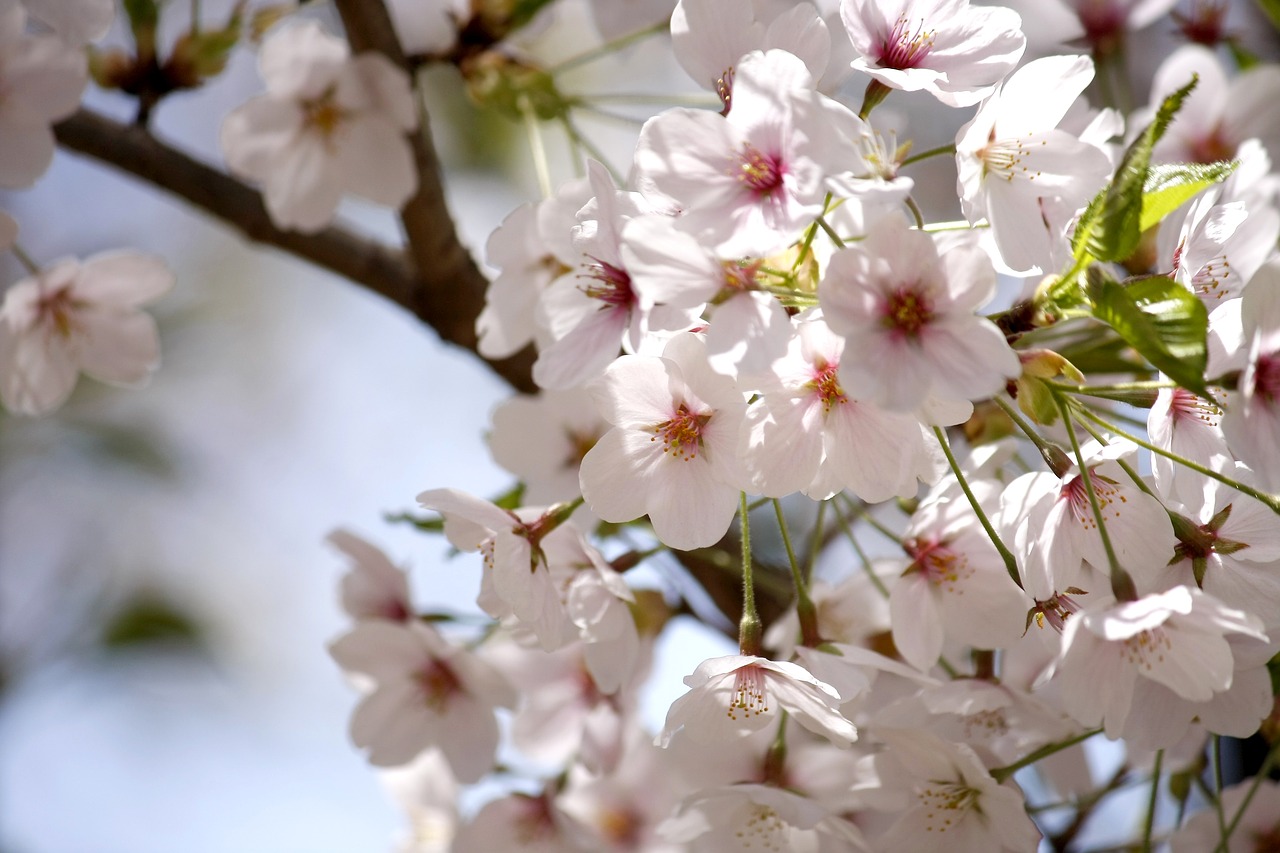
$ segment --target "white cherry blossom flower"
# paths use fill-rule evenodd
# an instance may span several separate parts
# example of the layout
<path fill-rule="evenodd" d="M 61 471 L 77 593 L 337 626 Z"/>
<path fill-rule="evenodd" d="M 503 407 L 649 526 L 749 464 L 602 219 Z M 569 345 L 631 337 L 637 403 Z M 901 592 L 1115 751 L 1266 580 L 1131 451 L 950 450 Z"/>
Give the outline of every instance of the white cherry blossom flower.
<path fill-rule="evenodd" d="M 173 285 L 175 277 L 160 258 L 131 251 L 103 253 L 83 261 L 65 260 L 54 263 L 35 277 L 18 282 L 5 293 L 0 309 L 0 399 L 11 412 L 30 415 L 44 414 L 58 408 L 72 392 L 80 371 L 109 383 L 133 388 L 146 382 L 159 360 L 159 337 L 154 319 L 138 309 L 165 294 Z"/>
<path fill-rule="evenodd" d="M 779 497 L 798 491 L 820 501 L 847 488 L 869 503 L 896 497 L 912 497 L 919 491 L 919 481 L 935 482 L 946 465 L 933 434 L 913 415 L 887 411 L 871 402 L 854 399 L 840 386 L 839 371 L 846 340 L 832 333 L 820 317 L 814 316 L 799 324 L 787 354 L 774 363 L 772 371 L 749 383 L 760 391 L 760 398 L 748 409 L 747 426 L 741 434 L 742 454 L 752 474 L 754 487 L 766 496 Z"/>
<path fill-rule="evenodd" d="M 1018 64 L 1026 45 L 1019 16 L 1005 7 L 973 7 L 965 0 L 841 0 L 841 16 L 858 56 L 852 63 L 853 69 L 864 72 L 887 87 L 909 91 L 925 90 L 947 106 L 962 107 L 977 103 Z"/>
<path fill-rule="evenodd" d="M 973 224 L 987 218 L 1003 261 L 1016 272 L 1050 268 L 1059 234 L 1045 225 L 1044 204 L 1052 204 L 1073 212 L 1085 206 L 1111 173 L 1111 162 L 1103 150 L 1058 127 L 1066 113 L 1094 77 L 1093 63 L 1085 56 L 1057 56 L 1031 61 L 1009 77 L 982 105 L 976 115 L 957 135 L 958 192 L 965 217 Z"/>
<path fill-rule="evenodd" d="M 1242 815 L 1225 849 L 1227 853 L 1257 853 L 1280 844 L 1280 783 L 1270 779 L 1257 780 L 1249 778 L 1221 790 L 1222 814 L 1230 821 L 1238 814 Z M 1222 834 L 1217 809 L 1210 807 L 1193 814 L 1170 840 L 1172 853 L 1198 853 L 1202 851 L 1219 849 Z"/>
<path fill-rule="evenodd" d="M 779 787 L 757 784 L 738 784 L 702 790 L 686 798 L 673 816 L 657 829 L 664 839 L 697 853 L 729 853 L 735 851 L 821 850 L 825 853 L 865 853 L 869 850 L 858 828 L 818 802 Z"/>
<path fill-rule="evenodd" d="M 1022 796 L 1014 787 L 996 782 L 970 746 L 950 743 L 927 731 L 917 729 L 877 728 L 875 734 L 889 746 L 883 774 L 884 786 L 907 791 L 907 807 L 892 826 L 876 839 L 876 849 L 885 853 L 910 850 L 919 853 L 993 853 L 1000 850 L 1021 853 L 1035 849 L 1040 834 L 1025 810 Z"/>
<path fill-rule="evenodd" d="M 493 412 L 488 442 L 494 461 L 521 480 L 525 484 L 524 500 L 530 504 L 542 505 L 575 499 L 579 494 L 579 469 L 582 459 L 608 428 L 608 424 L 602 419 L 590 395 L 583 388 L 564 391 L 545 391 L 535 396 L 519 395 L 504 401 Z"/>
<path fill-rule="evenodd" d="M 908 229 L 902 219 L 888 216 L 873 225 L 865 240 L 833 254 L 819 287 L 819 298 L 827 324 L 846 339 L 839 377 L 841 386 L 855 399 L 866 399 L 892 411 L 907 412 L 921 407 L 930 396 L 942 401 L 977 401 L 998 393 L 1008 380 L 1021 375 L 1021 363 L 995 325 L 974 312 L 994 295 L 996 280 L 990 261 L 976 246 L 958 245 L 941 255 L 929 234 Z"/>
<path fill-rule="evenodd" d="M 397 209 L 417 191 L 417 174 L 406 133 L 418 127 L 417 111 L 407 75 L 376 51 L 351 58 L 346 42 L 326 33 L 318 22 L 310 20 L 290 24 L 272 33 L 262 47 L 258 63 L 268 91 L 231 112 L 222 125 L 221 144 L 231 172 L 263 183 L 267 209 L 276 225 L 313 233 L 329 223 L 343 194 L 351 193 Z"/>
<path fill-rule="evenodd" d="M 0 188 L 19 189 L 29 187 L 47 170 L 53 158 L 55 146 L 52 125 L 76 111 L 89 79 L 85 53 L 54 35 L 26 34 L 26 15 L 18 0 L 0 0 L 0 152 Z"/>
<path fill-rule="evenodd" d="M 1260 486 L 1272 491 L 1280 490 L 1280 454 L 1275 453 L 1280 444 L 1280 264 L 1273 261 L 1263 266 L 1245 289 L 1240 312 L 1243 333 L 1247 348 L 1247 362 L 1239 382 L 1239 390 L 1228 394 L 1226 408 L 1221 424 L 1226 439 L 1239 460 L 1249 465 L 1256 472 Z"/>
<path fill-rule="evenodd" d="M 1139 679 L 1150 679 L 1190 702 L 1206 702 L 1231 687 L 1235 665 L 1228 635 L 1238 634 L 1266 641 L 1261 624 L 1256 618 L 1230 608 L 1200 590 L 1181 586 L 1136 600 L 1088 607 L 1067 621 L 1056 672 L 1063 708 L 1084 726 L 1104 725 L 1108 737 L 1119 737 L 1131 713 L 1143 710 L 1134 704 L 1135 687 Z"/>
<path fill-rule="evenodd" d="M 1280 156 L 1280 119 L 1271 107 L 1280 97 L 1280 67 L 1264 63 L 1230 78 L 1214 53 L 1201 45 L 1184 45 L 1169 55 L 1157 70 L 1151 83 L 1151 103 L 1137 118 L 1136 126 L 1155 112 L 1163 98 L 1187 84 L 1197 74 L 1198 82 L 1154 149 L 1153 157 L 1162 162 L 1210 162 L 1234 159 L 1243 143 L 1252 137 L 1260 140 L 1273 162 Z"/>
<path fill-rule="evenodd" d="M 731 655 L 704 661 L 684 682 L 691 689 L 672 704 L 657 743 L 666 747 L 677 730 L 683 728 L 687 737 L 706 742 L 733 742 L 750 732 L 757 731 L 776 722 L 778 713 L 785 710 L 795 722 L 811 732 L 826 737 L 838 746 L 848 746 L 858 738 L 856 728 L 839 713 L 840 696 L 837 691 L 797 664 L 770 660 L 757 656 Z"/>
<path fill-rule="evenodd" d="M 404 765 L 433 745 L 443 752 L 459 782 L 475 782 L 492 767 L 499 736 L 495 707 L 514 707 L 517 694 L 495 670 L 462 647 L 450 644 L 435 630 L 419 622 L 400 625 L 382 621 L 365 621 L 330 645 L 330 653 L 344 670 L 372 677 L 377 686 L 359 703 L 351 721 L 351 737 L 356 746 L 369 750 L 369 762 L 379 766 Z"/>
<path fill-rule="evenodd" d="M 583 458 L 580 475 L 583 496 L 594 514 L 607 521 L 626 522 L 647 514 L 660 541 L 671 547 L 685 550 L 712 545 L 724 535 L 737 510 L 739 493 L 747 480 L 737 454 L 737 440 L 746 405 L 731 379 L 715 373 L 707 362 L 705 346 L 694 334 L 682 334 L 670 340 L 661 357 L 623 356 L 608 367 L 602 380 L 591 387 L 602 414 L 613 426 Z"/>
<path fill-rule="evenodd" d="M 327 536 L 327 541 L 348 556 L 353 562 L 351 570 L 343 576 L 341 583 L 341 598 L 343 609 L 355 620 L 376 619 L 403 622 L 413 617 L 413 611 L 406 572 L 392 563 L 385 553 L 367 541 L 345 530 L 336 530 Z"/>
<path fill-rule="evenodd" d="M 1248 281 L 1274 251 L 1280 231 L 1280 213 L 1259 199 L 1251 202 L 1223 200 L 1218 192 L 1209 191 L 1190 205 L 1184 218 L 1170 217 L 1162 226 L 1159 243 L 1161 260 L 1166 262 L 1172 278 L 1197 295 L 1211 312 L 1223 300 L 1239 297 Z"/>
<path fill-rule="evenodd" d="M 1018 556 L 1026 591 L 1039 602 L 1049 601 L 1058 592 L 1074 586 L 1092 590 L 1098 586 L 1085 572 L 1084 563 L 1106 573 L 1109 564 L 1081 473 L 1073 463 L 1060 477 L 1050 472 L 1034 472 L 1020 476 L 1006 487 L 1001 497 L 1001 517 L 1006 539 Z M 1135 486 L 1116 460 L 1137 451 L 1132 444 L 1117 439 L 1105 447 L 1092 440 L 1081 448 L 1116 558 L 1122 568 L 1132 576 L 1163 567 L 1173 555 L 1175 540 L 1167 513 L 1160 501 Z"/>
<path fill-rule="evenodd" d="M 1222 470 L 1231 464 L 1232 455 L 1220 426 L 1222 414 L 1221 399 L 1206 399 L 1181 387 L 1160 389 L 1148 414 L 1147 423 L 1148 434 L 1153 444 L 1182 458 L 1196 462 L 1213 470 Z M 1158 454 L 1152 454 L 1151 464 L 1153 480 L 1163 495 L 1173 497 L 1185 504 L 1197 506 L 1209 499 L 1216 487 L 1216 481 Z"/>

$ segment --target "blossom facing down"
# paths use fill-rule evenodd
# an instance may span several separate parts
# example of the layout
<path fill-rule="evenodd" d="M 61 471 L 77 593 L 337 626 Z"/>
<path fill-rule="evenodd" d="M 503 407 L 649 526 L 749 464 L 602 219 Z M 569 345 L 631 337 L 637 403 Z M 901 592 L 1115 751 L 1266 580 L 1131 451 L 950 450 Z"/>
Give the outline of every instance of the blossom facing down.
<path fill-rule="evenodd" d="M 231 112 L 222 125 L 221 144 L 232 173 L 263 183 L 266 207 L 276 225 L 314 233 L 329 223 L 343 194 L 351 193 L 397 209 L 417 191 L 418 179 L 407 134 L 419 124 L 408 76 L 381 54 L 370 52 L 352 58 L 346 42 L 326 33 L 317 21 L 303 21 L 278 30 L 264 42 L 258 63 L 268 91 Z"/>
<path fill-rule="evenodd" d="M 665 748 L 677 730 L 683 728 L 687 736 L 701 742 L 731 742 L 750 732 L 757 731 L 775 722 L 779 711 L 786 710 L 799 725 L 830 740 L 838 746 L 848 746 L 857 739 L 857 730 L 838 710 L 841 698 L 836 689 L 818 679 L 804 667 L 794 663 L 773 661 L 757 656 L 731 655 L 704 661 L 684 682 L 691 689 L 672 704 L 657 742 Z"/>
<path fill-rule="evenodd" d="M 0 307 L 0 400 L 13 413 L 41 415 L 57 408 L 70 396 L 80 371 L 108 383 L 131 387 L 142 385 L 159 362 L 159 335 L 153 318 L 138 309 L 165 294 L 174 284 L 173 274 L 158 257 L 128 251 L 99 254 L 83 262 L 63 259 L 34 277 L 19 282 L 8 290 Z"/>
<path fill-rule="evenodd" d="M 737 438 L 745 413 L 745 402 L 732 380 L 711 370 L 703 342 L 693 333 L 677 335 L 668 343 L 661 356 L 621 356 L 590 389 L 604 418 L 613 426 L 582 459 L 580 482 L 586 503 L 597 516 L 611 522 L 627 522 L 647 514 L 659 539 L 670 547 L 685 550 L 712 545 L 724 535 L 737 510 L 739 493 L 747 479 L 737 455 Z"/>
<path fill-rule="evenodd" d="M 854 398 L 870 400 L 890 411 L 907 412 L 921 408 L 930 396 L 942 401 L 974 401 L 996 395 L 1008 380 L 1021 375 L 1021 363 L 997 327 L 974 312 L 993 296 L 997 278 L 989 259 L 976 247 L 961 244 L 941 255 L 929 234 L 911 230 L 898 217 L 885 217 L 874 224 L 864 241 L 833 254 L 818 292 L 826 323 L 846 340 L 839 376 L 840 383 Z"/>
<path fill-rule="evenodd" d="M 950 107 L 964 107 L 977 103 L 1018 64 L 1026 45 L 1019 15 L 1008 8 L 970 6 L 967 0 L 842 0 L 840 7 L 842 19 L 858 55 L 851 64 L 854 69 L 866 73 L 887 87 L 909 91 L 925 90 Z"/>
<path fill-rule="evenodd" d="M 326 540 L 352 560 L 352 568 L 341 580 L 341 603 L 348 615 L 357 620 L 380 619 L 396 622 L 404 622 L 413 616 L 407 576 L 404 570 L 394 565 L 382 551 L 367 541 L 345 530 L 334 530 Z"/>
<path fill-rule="evenodd" d="M 0 188 L 18 189 L 30 187 L 48 168 L 54 156 L 55 141 L 51 125 L 75 112 L 88 81 L 88 70 L 85 53 L 53 35 L 26 34 L 26 13 L 17 0 L 0 0 L 0 152 Z"/>
<path fill-rule="evenodd" d="M 1261 268 L 1245 289 L 1240 312 L 1245 345 L 1248 354 L 1238 391 L 1228 394 L 1226 409 L 1221 421 L 1221 427 L 1229 445 L 1239 459 L 1253 469 L 1261 486 L 1272 491 L 1280 490 L 1280 456 L 1275 451 L 1280 445 L 1280 263 L 1270 262 Z"/>

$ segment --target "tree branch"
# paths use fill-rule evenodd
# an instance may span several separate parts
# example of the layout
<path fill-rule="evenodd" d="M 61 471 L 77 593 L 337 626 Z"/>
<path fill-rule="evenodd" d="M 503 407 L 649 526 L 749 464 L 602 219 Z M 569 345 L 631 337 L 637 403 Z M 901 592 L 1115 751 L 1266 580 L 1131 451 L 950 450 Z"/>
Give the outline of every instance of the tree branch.
<path fill-rule="evenodd" d="M 475 319 L 482 305 L 485 279 L 458 241 L 447 209 L 435 229 L 449 234 L 466 260 L 425 266 L 425 273 L 405 254 L 335 225 L 311 234 L 278 228 L 271 220 L 259 193 L 241 182 L 157 139 L 143 128 L 118 122 L 84 109 L 53 127 L 59 143 L 65 148 L 93 157 L 165 190 L 231 225 L 251 240 L 279 248 L 344 277 L 408 309 L 449 342 L 476 351 Z M 530 392 L 534 388 L 531 378 L 532 350 L 527 350 L 511 358 L 489 365 L 516 389 Z"/>

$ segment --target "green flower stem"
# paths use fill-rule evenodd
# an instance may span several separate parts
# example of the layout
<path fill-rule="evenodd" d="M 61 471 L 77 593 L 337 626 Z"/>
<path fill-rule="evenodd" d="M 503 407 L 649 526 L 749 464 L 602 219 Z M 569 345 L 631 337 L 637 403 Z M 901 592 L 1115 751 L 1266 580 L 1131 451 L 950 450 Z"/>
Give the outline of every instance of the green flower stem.
<path fill-rule="evenodd" d="M 1072 447 L 1098 529 L 1108 561 L 1112 591 L 1118 601 L 1132 601 L 1137 600 L 1136 588 L 1131 578 L 1119 564 L 1102 513 L 1093 484 L 1092 475 L 1085 463 L 1083 455 L 1076 435 L 1070 408 L 1067 404 L 1066 398 L 1054 391 L 1052 395 L 1064 420 L 1064 425 Z"/>
<path fill-rule="evenodd" d="M 1247 793 L 1239 808 L 1226 827 L 1215 853 L 1227 853 L 1229 840 L 1243 817 L 1260 786 L 1262 780 L 1268 778 L 1276 762 L 1278 751 L 1280 751 L 1280 744 L 1272 746 L 1265 759 L 1254 778 Z"/>
<path fill-rule="evenodd" d="M 740 521 L 742 557 L 743 599 L 743 610 L 740 623 L 739 638 L 741 655 L 758 656 L 762 650 L 762 624 L 756 607 L 753 577 L 753 566 L 750 540 L 749 511 L 746 493 L 742 492 L 740 496 L 739 517 Z"/>
<path fill-rule="evenodd" d="M 951 449 L 944 429 L 934 425 L 933 431 L 959 484 L 990 540 L 1004 562 L 1007 571 L 1013 581 L 1021 589 L 1023 585 L 1014 555 L 1007 548 L 999 537 L 973 493 Z"/>
<path fill-rule="evenodd" d="M 554 76 L 612 54 L 631 44 L 657 34 L 665 32 L 669 29 L 669 24 L 666 20 L 650 27 L 622 36 L 583 53 L 565 60 L 547 69 L 547 73 Z"/>
<path fill-rule="evenodd" d="M 818 508 L 807 551 L 803 575 L 806 584 L 811 581 L 817 557 L 823 543 L 824 522 L 828 501 L 822 501 L 818 503 Z"/>
<path fill-rule="evenodd" d="M 815 221 L 823 230 L 836 246 L 841 249 L 845 248 L 845 242 L 832 228 L 826 221 L 824 216 L 819 216 Z"/>
<path fill-rule="evenodd" d="M 1091 410 L 1085 409 L 1081 413 L 1102 427 L 1158 455 L 1165 457 L 1189 469 L 1218 481 L 1240 492 L 1260 501 L 1274 512 L 1280 515 L 1280 496 L 1264 492 L 1214 471 L 1204 466 L 1159 447 L 1128 432 L 1101 417 Z"/>
<path fill-rule="evenodd" d="M 1002 767 L 994 768 L 990 771 L 991 776 L 999 783 L 1003 783 L 1024 767 L 1029 766 L 1051 755 L 1071 747 L 1100 733 L 1102 729 L 1098 728 L 1086 731 L 1060 742 L 1047 745 L 1029 754 L 1016 762 Z"/>
<path fill-rule="evenodd" d="M 566 115 L 560 118 L 562 126 L 574 146 L 582 148 L 590 157 L 598 161 L 606 167 L 617 186 L 624 186 L 625 182 L 598 147 L 584 136 L 570 118 Z"/>
<path fill-rule="evenodd" d="M 863 569 L 872 584 L 886 601 L 890 594 L 888 589 L 876 573 L 868 556 L 856 539 L 848 519 L 843 513 L 837 512 L 837 518 L 843 531 L 859 559 Z"/>
<path fill-rule="evenodd" d="M 909 209 L 913 216 L 918 229 L 923 230 L 925 226 L 925 222 L 922 212 L 917 204 L 911 196 L 907 196 L 904 200 L 905 206 Z"/>
<path fill-rule="evenodd" d="M 774 499 L 773 504 L 781 535 L 789 561 L 796 596 L 797 610 L 801 628 L 802 644 L 808 647 L 816 647 L 822 643 L 821 635 L 818 629 L 816 609 L 811 599 L 797 558 L 794 552 L 785 517 L 779 500 Z"/>
<path fill-rule="evenodd" d="M 1220 835 L 1221 845 L 1227 845 L 1229 838 L 1229 834 L 1226 824 L 1224 811 L 1221 796 L 1223 788 L 1223 778 L 1221 762 L 1220 737 L 1215 735 L 1212 740 L 1212 757 L 1214 777 L 1214 789 L 1211 798 L 1213 802 Z"/>
<path fill-rule="evenodd" d="M 1156 752 L 1151 781 L 1150 792 L 1145 818 L 1142 840 L 1142 853 L 1152 853 L 1152 837 L 1162 769 L 1164 750 L 1160 749 Z"/>
<path fill-rule="evenodd" d="M 953 143 L 930 149 L 907 158 L 900 165 L 904 167 L 936 156 L 953 155 L 957 152 L 954 143 Z M 967 222 L 965 227 L 969 227 Z"/>
<path fill-rule="evenodd" d="M 19 244 L 15 243 L 9 248 L 11 252 L 28 272 L 33 276 L 40 276 L 40 267 L 27 252 L 23 250 Z"/>
<path fill-rule="evenodd" d="M 719 101 L 715 97 L 705 94 L 613 92 L 602 92 L 598 93 L 582 93 L 573 97 L 574 105 L 583 105 L 592 103 L 605 104 L 627 104 L 669 106 L 684 106 L 696 108 L 719 108 Z"/>
<path fill-rule="evenodd" d="M 532 156 L 540 192 L 545 199 L 552 196 L 554 191 L 552 185 L 548 159 L 541 131 L 541 126 L 527 96 L 522 95 L 519 99 L 519 106 L 525 127 Z"/>
<path fill-rule="evenodd" d="M 1138 489 L 1151 496 L 1159 499 L 1155 492 L 1132 466 L 1122 459 L 1115 460 Z M 1110 444 L 1105 435 L 1093 425 L 1077 419 L 1077 423 L 1089 433 L 1097 441 L 1104 446 Z M 1086 412 L 1088 407 L 1075 400 L 1068 400 L 1070 406 L 1078 412 Z"/>
<path fill-rule="evenodd" d="M 1022 432 L 1028 437 L 1040 453 L 1042 458 L 1056 475 L 1061 476 L 1069 463 L 1062 449 L 1039 434 L 1037 430 L 1025 419 L 1021 415 L 1016 407 L 1002 396 L 998 396 L 993 399 L 996 403 Z"/>

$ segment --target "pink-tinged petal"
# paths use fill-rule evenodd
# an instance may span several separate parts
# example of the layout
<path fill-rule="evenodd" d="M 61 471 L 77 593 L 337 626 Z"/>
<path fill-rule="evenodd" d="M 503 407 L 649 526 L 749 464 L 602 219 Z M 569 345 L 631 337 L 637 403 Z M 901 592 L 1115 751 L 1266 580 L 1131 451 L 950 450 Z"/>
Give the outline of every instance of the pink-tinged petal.
<path fill-rule="evenodd" d="M 241 176 L 261 181 L 266 178 L 294 144 L 303 129 L 304 115 L 296 101 L 262 96 L 251 100 L 229 113 L 223 121 L 220 134 L 220 144 L 230 170 Z"/>
<path fill-rule="evenodd" d="M 748 52 L 761 46 L 765 31 L 764 25 L 752 19 L 750 14 L 745 14 L 739 0 L 681 0 L 673 11 L 671 19 L 672 48 L 676 59 L 693 80 L 703 88 L 714 90 L 718 80 Z"/>
<path fill-rule="evenodd" d="M 0 400 L 10 412 L 26 415 L 42 415 L 60 407 L 70 395 L 78 377 L 78 368 L 72 351 L 65 340 L 47 335 L 40 329 L 16 332 L 0 321 Z"/>
<path fill-rule="evenodd" d="M 1266 666 L 1236 670 L 1231 687 L 1224 692 L 1216 694 L 1212 702 L 1197 706 L 1196 710 L 1201 723 L 1211 732 L 1232 737 L 1247 738 L 1256 733 L 1261 722 L 1271 713 L 1274 703 L 1271 680 Z"/>
<path fill-rule="evenodd" d="M 975 400 L 987 399 L 999 393 L 1009 380 L 1017 378 L 1021 373 L 1021 363 L 1017 355 L 1009 346 L 1003 333 L 991 322 L 975 316 L 954 316 L 935 324 L 923 338 L 923 347 L 935 370 L 934 393 L 942 397 Z"/>
<path fill-rule="evenodd" d="M 985 305 L 995 296 L 997 284 L 996 272 L 987 254 L 975 244 L 962 244 L 951 248 L 940 257 L 946 271 L 945 288 L 950 310 L 958 312 L 965 311 L 975 311 Z"/>
<path fill-rule="evenodd" d="M 365 540 L 345 530 L 334 530 L 325 539 L 345 554 L 354 564 L 341 580 L 341 598 L 344 611 L 357 620 L 373 619 L 401 620 L 411 615 L 411 605 L 407 577 L 404 571 L 394 565 L 382 551 Z"/>
<path fill-rule="evenodd" d="M 476 782 L 493 768 L 495 754 L 500 738 L 500 733 L 495 715 L 489 707 L 465 698 L 460 698 L 449 702 L 438 726 L 438 732 L 433 744 L 439 748 L 447 760 L 454 775 L 460 783 L 469 784 Z"/>
<path fill-rule="evenodd" d="M 109 0 L 24 0 L 22 5 L 26 7 L 30 15 L 46 23 L 68 44 L 86 44 L 97 40 L 107 35 L 115 16 L 115 3 Z"/>
<path fill-rule="evenodd" d="M 1230 141 L 1238 144 L 1249 138 L 1258 138 L 1273 155 L 1280 144 L 1280 125 L 1274 113 L 1274 106 L 1280 98 L 1280 68 L 1267 64 L 1262 64 L 1241 73 L 1231 84 L 1229 97 L 1225 98 L 1223 103 L 1222 126 L 1232 137 Z"/>
<path fill-rule="evenodd" d="M 1035 197 L 1014 182 L 999 180 L 987 180 L 984 185 L 987 192 L 986 212 L 1001 259 L 1014 272 L 1024 272 L 1051 265 L 1053 252 L 1051 244 L 1054 238 L 1047 229 Z"/>
<path fill-rule="evenodd" d="M 1206 702 L 1213 698 L 1214 694 L 1230 687 L 1234 670 L 1233 658 L 1230 647 L 1225 638 L 1219 633 L 1185 629 L 1172 622 L 1151 634 L 1151 645 L 1142 645 L 1138 637 L 1126 644 L 1131 651 L 1136 645 L 1142 661 L 1140 672 L 1147 677 L 1167 687 L 1183 698 L 1195 702 Z"/>
<path fill-rule="evenodd" d="M 926 575 L 920 571 L 900 577 L 890 590 L 890 611 L 894 644 L 905 660 L 922 671 L 928 671 L 937 661 L 943 646 L 943 635 L 942 622 Z"/>
<path fill-rule="evenodd" d="M 714 545 L 725 535 L 738 508 L 739 492 L 736 487 L 709 478 L 706 464 L 697 459 L 690 461 L 664 459 L 658 466 L 648 484 L 648 511 L 655 533 L 662 542 L 671 548 L 686 550 Z"/>
<path fill-rule="evenodd" d="M 387 683 L 402 679 L 417 671 L 430 661 L 431 655 L 420 635 L 406 626 L 383 621 L 365 621 L 329 645 L 329 653 L 343 670 L 368 675 L 380 683 Z"/>
<path fill-rule="evenodd" d="M 588 315 L 570 332 L 543 349 L 533 367 L 533 378 L 541 388 L 559 390 L 580 386 L 599 375 L 619 355 L 622 338 L 628 327 L 630 312 L 624 308 L 606 307 Z"/>
<path fill-rule="evenodd" d="M 1063 656 L 1057 674 L 1063 709 L 1075 720 L 1085 726 L 1105 725 L 1108 737 L 1117 737 L 1130 713 L 1136 675 L 1119 644 L 1106 642 L 1096 637 L 1080 624 L 1081 616 L 1068 620 L 1063 637 Z"/>
<path fill-rule="evenodd" d="M 348 68 L 348 72 L 341 77 L 338 84 L 338 99 L 340 103 L 346 103 L 342 89 L 353 82 L 360 87 L 364 108 L 371 107 L 402 131 L 412 130 L 418 126 L 417 108 L 408 76 L 383 55 L 376 52 L 366 52 L 354 58 Z"/>
<path fill-rule="evenodd" d="M 790 339 L 792 324 L 789 316 L 779 301 L 770 294 L 753 291 L 738 294 L 719 304 L 712 315 L 705 335 L 706 347 L 712 366 L 719 372 L 729 376 L 758 374 L 766 372 L 773 362 L 785 354 Z"/>
<path fill-rule="evenodd" d="M 355 746 L 368 750 L 368 759 L 374 766 L 391 767 L 407 764 L 423 751 L 437 741 L 439 725 L 434 715 L 426 709 L 421 689 L 412 681 L 402 680 L 385 684 L 363 699 L 357 707 L 350 722 L 350 735 Z"/>
<path fill-rule="evenodd" d="M 842 488 L 849 488 L 863 500 L 874 503 L 898 496 L 914 495 L 917 490 L 916 479 L 918 457 L 922 455 L 919 424 L 910 416 L 885 412 L 871 403 L 850 400 L 833 405 L 826 422 L 826 466 L 829 479 L 838 482 Z M 810 492 L 810 497 L 820 497 Z"/>
<path fill-rule="evenodd" d="M 720 208 L 739 194 L 740 183 L 724 168 L 729 164 L 729 153 L 740 150 L 742 143 L 740 135 L 721 115 L 706 111 L 676 108 L 649 120 L 642 128 L 635 152 L 636 185 L 639 191 L 657 207 L 665 209 L 667 200 L 675 200 L 683 209 Z M 723 152 L 719 157 L 708 157 L 710 151 Z"/>
<path fill-rule="evenodd" d="M 826 23 L 812 3 L 802 2 L 783 12 L 768 25 L 763 44 L 766 49 L 780 49 L 796 56 L 802 60 L 812 78 L 816 79 L 822 76 L 827 67 L 831 53 L 831 36 Z"/>
<path fill-rule="evenodd" d="M 771 402 L 766 398 L 751 406 L 742 435 L 745 444 L 742 454 L 752 475 L 753 487 L 765 496 L 780 497 L 805 489 L 817 475 L 823 452 L 823 437 L 820 420 L 821 407 L 819 401 L 805 399 Z"/>
<path fill-rule="evenodd" d="M 633 289 L 651 302 L 698 308 L 712 299 L 725 284 L 725 272 L 719 261 L 691 236 L 677 230 L 669 217 L 646 215 L 629 220 L 622 228 L 620 252 Z"/>
<path fill-rule="evenodd" d="M 37 178 L 47 170 L 53 159 L 55 144 L 53 133 L 47 126 L 35 125 L 14 125 L 0 121 L 0 149 L 5 153 L 0 159 L 0 187 L 11 189 L 22 189 L 32 186 Z"/>
<path fill-rule="evenodd" d="M 175 280 L 174 274 L 161 257 L 131 251 L 101 253 L 85 260 L 74 286 L 77 297 L 90 301 L 122 306 L 138 306 L 146 304 L 164 295 L 173 287 Z"/>
<path fill-rule="evenodd" d="M 587 506 L 602 520 L 618 523 L 630 521 L 646 514 L 649 500 L 649 481 L 655 469 L 663 460 L 662 445 L 643 433 L 620 429 L 613 429 L 606 433 L 584 457 L 580 470 L 580 483 Z"/>
<path fill-rule="evenodd" d="M 350 120 L 341 130 L 341 139 L 336 154 L 336 168 L 341 172 L 343 184 L 350 192 L 397 210 L 417 191 L 418 179 L 411 149 L 402 129 L 381 116 L 369 115 Z"/>
<path fill-rule="evenodd" d="M 265 200 L 268 211 L 276 225 L 305 232 L 317 232 L 331 221 L 341 196 L 340 176 L 334 171 L 334 162 L 324 140 L 315 134 L 304 134 L 295 140 L 285 154 L 274 161 L 273 170 L 265 176 Z"/>
<path fill-rule="evenodd" d="M 138 386 L 144 383 L 159 363 L 159 336 L 155 321 L 147 313 L 84 310 L 78 314 L 80 341 L 78 357 L 80 370 L 101 381 L 127 386 Z"/>
<path fill-rule="evenodd" d="M 6 119 L 45 125 L 66 118 L 77 109 L 88 81 L 86 54 L 53 37 L 32 35 L 21 40 L 18 44 L 4 46 L 5 62 L 0 74 L 4 81 L 5 101 L 0 106 L 0 113 L 6 113 Z"/>
<path fill-rule="evenodd" d="M 517 521 L 511 514 L 487 501 L 456 489 L 440 488 L 424 491 L 418 494 L 416 499 L 424 508 L 433 510 L 445 516 L 456 515 L 482 527 L 489 531 L 510 530 Z"/>
<path fill-rule="evenodd" d="M 1035 134 L 1056 127 L 1094 77 L 1094 67 L 1089 57 L 1081 55 L 1048 56 L 1028 63 L 1003 83 L 999 98 L 998 136 L 1002 138 L 1012 138 Z"/>
<path fill-rule="evenodd" d="M 608 366 L 602 379 L 592 384 L 589 389 L 598 409 L 605 420 L 621 428 L 646 431 L 671 418 L 674 413 L 671 385 L 671 372 L 673 365 L 670 361 L 650 356 L 625 355 L 618 358 Z"/>
<path fill-rule="evenodd" d="M 349 50 L 345 41 L 327 33 L 319 22 L 314 20 L 302 20 L 282 28 L 266 39 L 259 54 L 259 69 L 270 94 L 278 98 L 297 100 L 318 100 L 336 80 L 349 58 Z"/>

